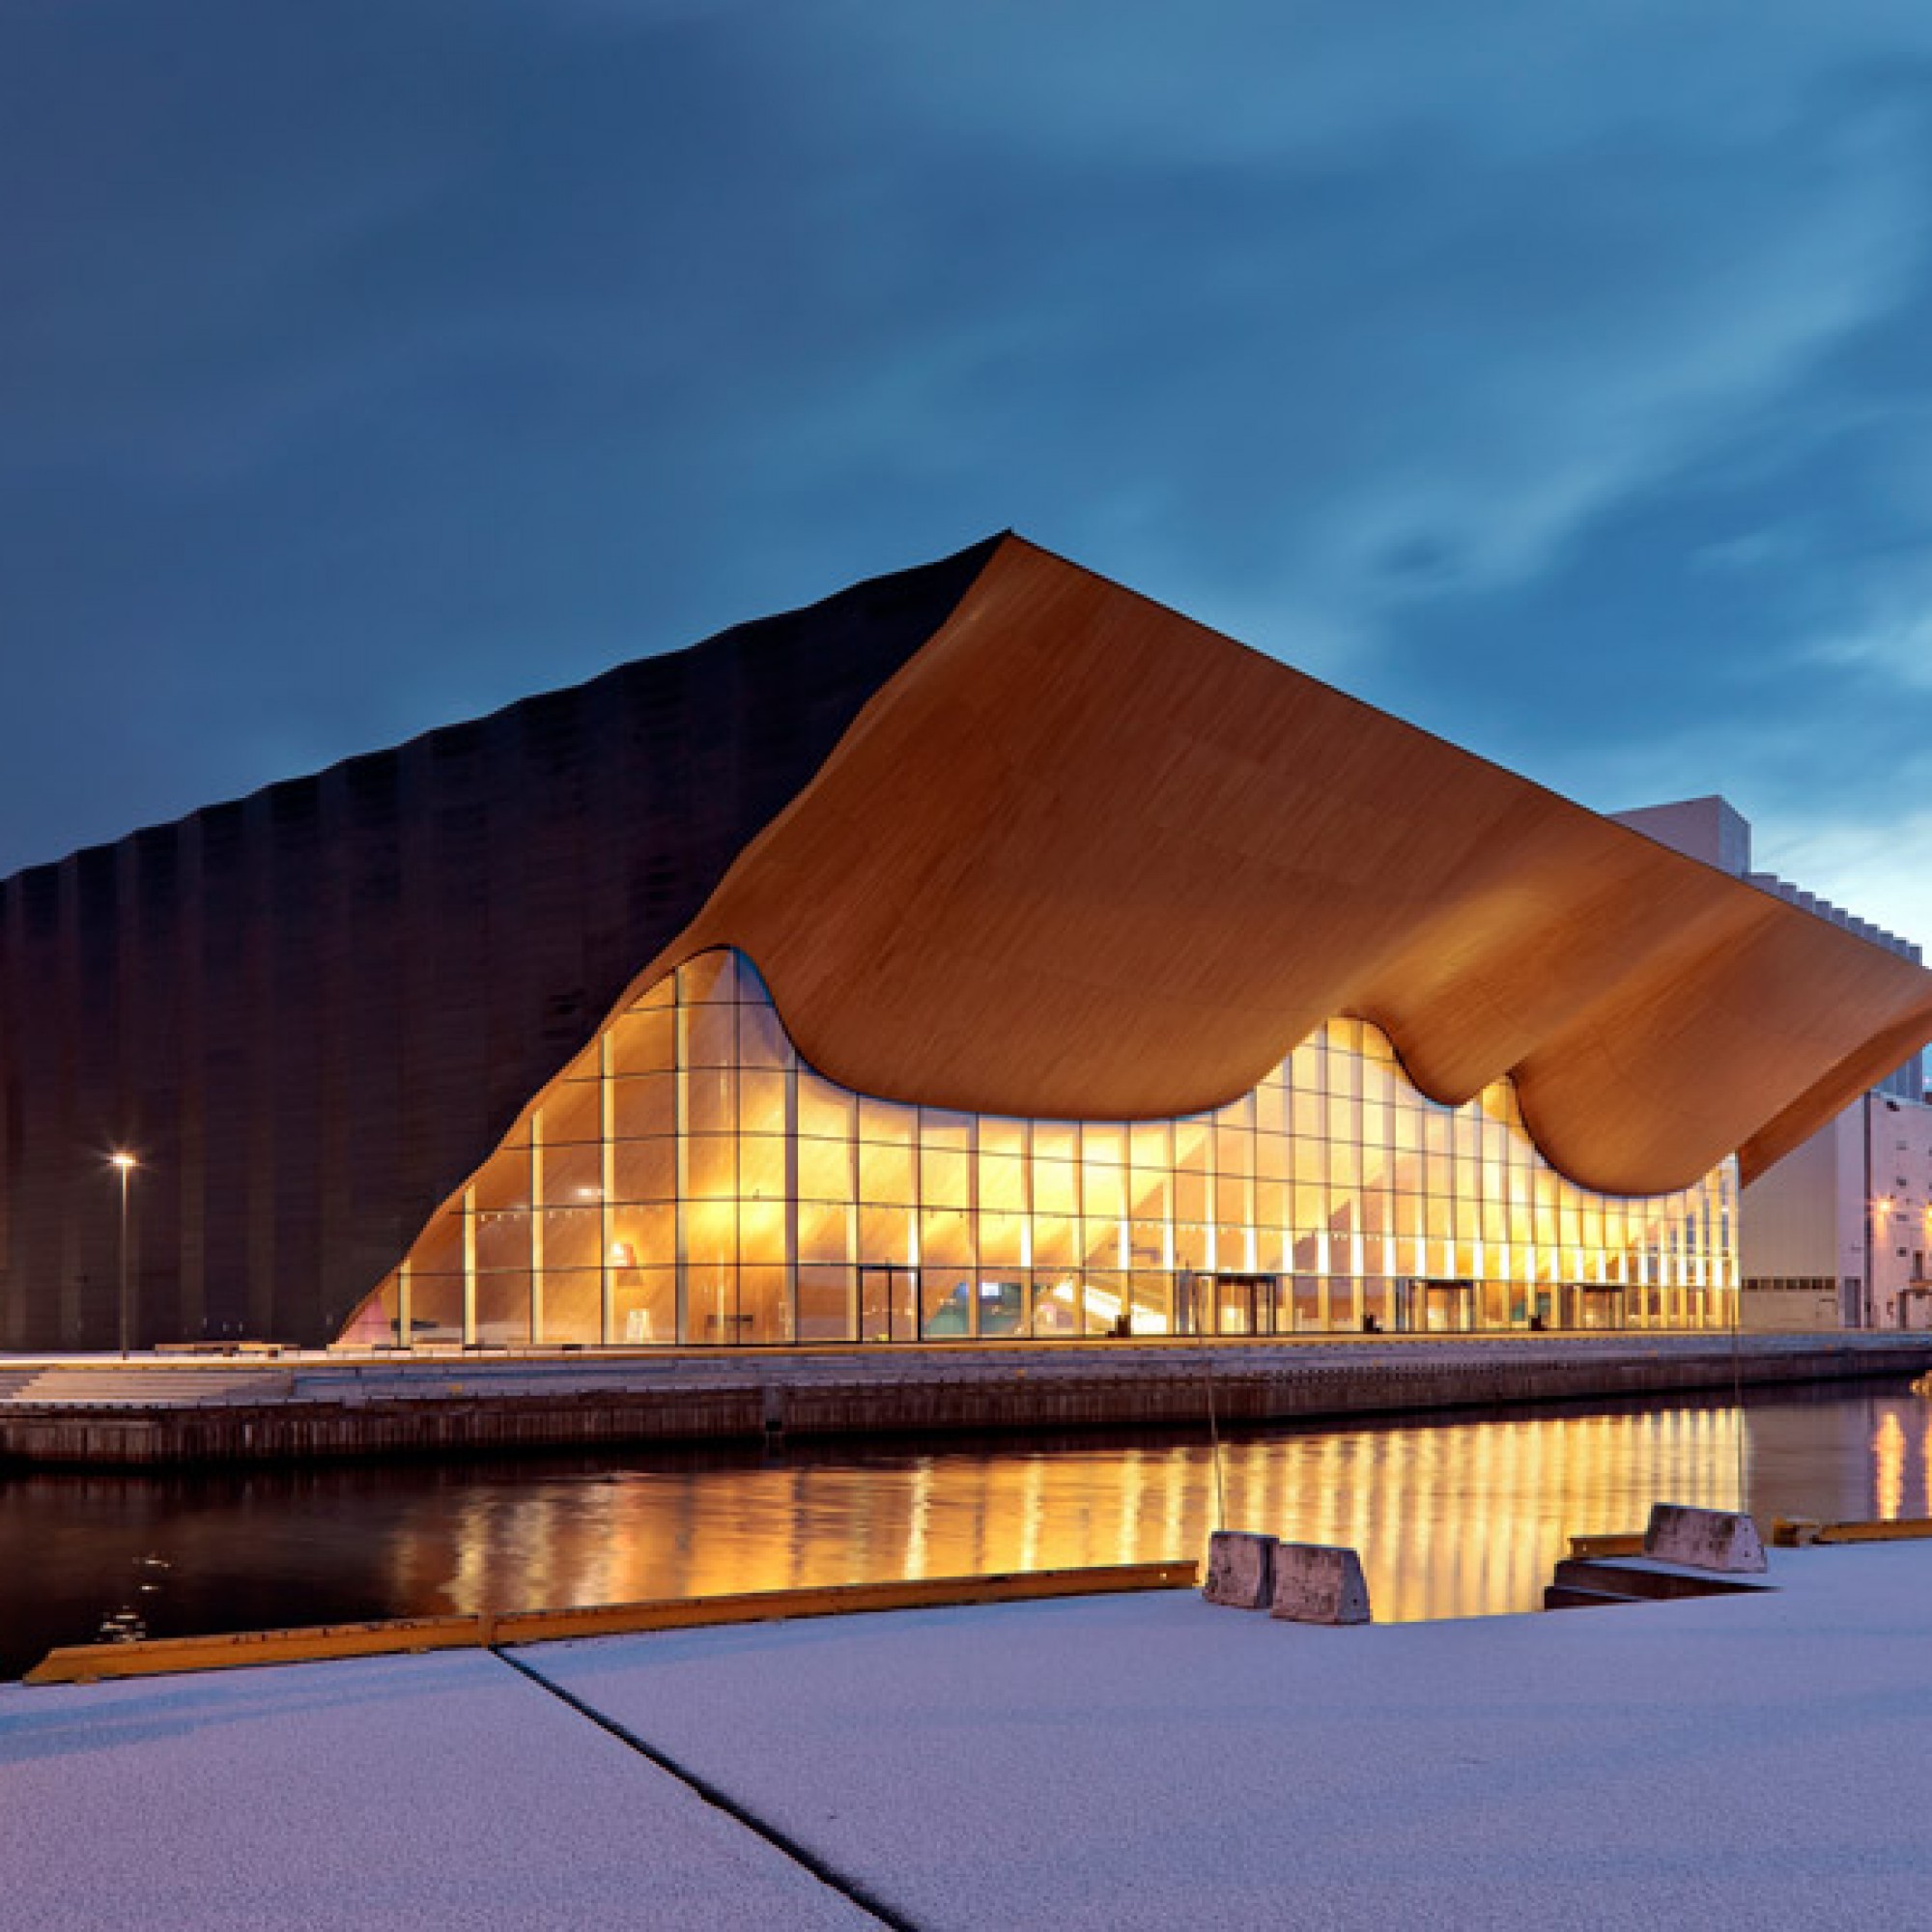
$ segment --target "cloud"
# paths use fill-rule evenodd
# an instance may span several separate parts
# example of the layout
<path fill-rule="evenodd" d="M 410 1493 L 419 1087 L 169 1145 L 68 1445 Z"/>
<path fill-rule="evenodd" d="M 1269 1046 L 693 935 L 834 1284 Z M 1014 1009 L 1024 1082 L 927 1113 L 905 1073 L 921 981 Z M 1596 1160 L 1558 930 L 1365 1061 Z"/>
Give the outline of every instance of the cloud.
<path fill-rule="evenodd" d="M 356 0 L 311 11 L 107 1 L 20 16 L 0 77 L 0 168 L 19 188 L 0 274 L 0 817 L 17 864 L 812 596 L 1009 526 L 1566 789 L 1755 787 L 1745 810 L 1800 823 L 1827 731 L 1848 798 L 1815 800 L 1830 824 L 1874 823 L 1885 769 L 1925 727 L 1918 594 L 1932 502 L 1924 472 L 1932 19 L 1920 6 L 1484 7 L 1205 6 L 895 7 Z"/>

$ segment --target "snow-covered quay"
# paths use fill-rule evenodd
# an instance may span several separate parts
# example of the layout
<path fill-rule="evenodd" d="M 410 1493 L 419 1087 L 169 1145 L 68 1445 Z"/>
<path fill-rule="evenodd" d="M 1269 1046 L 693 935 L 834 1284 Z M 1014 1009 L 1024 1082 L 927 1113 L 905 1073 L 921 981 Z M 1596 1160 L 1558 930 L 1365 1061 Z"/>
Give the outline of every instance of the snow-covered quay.
<path fill-rule="evenodd" d="M 1932 1922 L 1932 1544 L 1773 1551 L 1769 1593 L 1548 1615 L 1351 1629 L 1296 1628 L 1176 1594 L 883 1614 L 541 1646 L 65 1688 L 0 1687 L 0 1925 L 24 1927 L 844 1926 L 1124 1928 L 1204 1923 L 1328 1927 L 1870 1927 Z M 727 1801 L 712 1804 L 667 1764 Z"/>

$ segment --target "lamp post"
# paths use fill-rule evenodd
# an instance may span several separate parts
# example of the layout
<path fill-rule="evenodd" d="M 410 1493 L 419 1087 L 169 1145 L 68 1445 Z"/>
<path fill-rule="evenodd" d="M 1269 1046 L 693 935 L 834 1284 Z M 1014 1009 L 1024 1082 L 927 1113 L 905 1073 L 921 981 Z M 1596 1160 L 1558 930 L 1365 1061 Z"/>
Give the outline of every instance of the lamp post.
<path fill-rule="evenodd" d="M 119 1177 L 119 1337 L 121 1357 L 127 1358 L 130 1349 L 130 1284 L 128 1236 L 130 1177 L 138 1163 L 131 1152 L 116 1151 L 109 1158 Z"/>

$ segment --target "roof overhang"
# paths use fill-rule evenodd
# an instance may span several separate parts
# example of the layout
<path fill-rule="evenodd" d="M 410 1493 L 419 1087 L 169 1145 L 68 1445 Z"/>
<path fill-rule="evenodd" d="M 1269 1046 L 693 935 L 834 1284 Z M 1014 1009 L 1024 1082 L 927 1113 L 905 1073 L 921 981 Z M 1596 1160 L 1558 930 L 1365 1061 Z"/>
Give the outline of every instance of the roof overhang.
<path fill-rule="evenodd" d="M 1009 1116 L 1141 1119 L 1201 1111 L 1240 1094 L 1322 1019 L 1351 1013 L 1385 1030 L 1422 1091 L 1452 1104 L 1509 1075 L 1545 1157 L 1579 1183 L 1612 1193 L 1652 1194 L 1689 1184 L 1735 1150 L 1748 1179 L 1932 1036 L 1932 975 L 1842 928 L 1620 826 L 1018 539 L 1007 537 L 938 633 L 875 695 L 811 781 L 741 855 L 696 920 L 641 976 L 640 984 L 703 946 L 733 944 L 757 960 L 803 1056 L 840 1084 L 883 1097 Z"/>

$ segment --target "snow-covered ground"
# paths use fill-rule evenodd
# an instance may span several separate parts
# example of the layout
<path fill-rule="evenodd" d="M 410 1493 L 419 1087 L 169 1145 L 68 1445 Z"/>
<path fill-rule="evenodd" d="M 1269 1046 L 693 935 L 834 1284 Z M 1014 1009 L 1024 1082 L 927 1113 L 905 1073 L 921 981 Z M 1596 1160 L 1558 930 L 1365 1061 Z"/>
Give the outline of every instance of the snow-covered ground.
<path fill-rule="evenodd" d="M 578 1928 L 851 1928 L 874 1923 L 810 1874 L 616 1740 L 485 1652 L 458 1652 L 76 1687 L 0 1687 L 0 1926 L 17 1932 L 233 1932 L 245 1928 L 473 1928 L 473 1932 L 578 1932 Z"/>
<path fill-rule="evenodd" d="M 1286 1626 L 1180 1594 L 881 1615 L 540 1646 L 521 1660 L 702 1777 L 918 1926 L 1097 1928 L 1238 1923 L 1303 1927 L 1877 1927 L 1932 1924 L 1932 1544 L 1772 1552 L 1774 1593 L 1559 1614 L 1333 1631 Z M 89 1688 L 0 1690 L 0 1924 L 797 1926 L 866 1921 L 834 1892 L 607 1733 L 490 1657 L 463 1655 Z"/>

